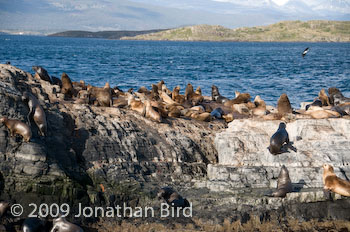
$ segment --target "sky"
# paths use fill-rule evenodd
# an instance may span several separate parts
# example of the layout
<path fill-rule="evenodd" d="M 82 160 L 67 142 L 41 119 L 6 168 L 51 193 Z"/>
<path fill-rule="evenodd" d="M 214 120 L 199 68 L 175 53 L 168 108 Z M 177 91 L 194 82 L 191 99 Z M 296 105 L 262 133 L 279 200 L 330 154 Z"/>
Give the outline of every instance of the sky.
<path fill-rule="evenodd" d="M 350 20 L 350 0 L 0 0 L 0 31 L 25 31 L 45 33 L 50 33 L 68 30 L 86 30 L 90 31 L 113 30 L 141 30 L 174 28 L 183 26 L 201 24 L 220 25 L 231 28 L 266 25 L 285 20 Z"/>

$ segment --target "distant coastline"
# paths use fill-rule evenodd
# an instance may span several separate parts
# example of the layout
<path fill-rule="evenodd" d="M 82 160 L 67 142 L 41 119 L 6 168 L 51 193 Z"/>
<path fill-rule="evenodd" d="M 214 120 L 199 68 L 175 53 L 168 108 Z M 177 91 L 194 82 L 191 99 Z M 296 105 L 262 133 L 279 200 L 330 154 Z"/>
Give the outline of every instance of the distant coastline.
<path fill-rule="evenodd" d="M 284 21 L 266 26 L 248 27 L 233 29 L 226 28 L 218 25 L 200 25 L 190 26 L 173 29 L 162 29 L 139 31 L 101 31 L 97 32 L 83 31 L 66 31 L 47 35 L 53 37 L 97 38 L 107 39 L 128 40 L 142 40 L 165 41 L 225 41 L 248 42 L 350 42 L 350 21 L 333 21 L 323 20 L 301 21 Z"/>

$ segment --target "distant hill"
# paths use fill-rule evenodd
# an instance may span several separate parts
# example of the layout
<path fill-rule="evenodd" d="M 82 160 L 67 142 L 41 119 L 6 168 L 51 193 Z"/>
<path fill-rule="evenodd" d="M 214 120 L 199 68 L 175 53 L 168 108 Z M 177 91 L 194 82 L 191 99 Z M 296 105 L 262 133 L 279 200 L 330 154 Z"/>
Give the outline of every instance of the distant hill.
<path fill-rule="evenodd" d="M 168 30 L 155 33 L 145 34 L 132 37 L 124 37 L 120 39 L 141 40 L 162 40 L 185 41 L 251 41 L 272 42 L 276 41 L 291 42 L 295 41 L 316 42 L 350 42 L 350 21 L 336 21 L 315 20 L 311 21 L 283 21 L 272 25 L 255 27 L 247 27 L 235 29 L 231 29 L 220 26 L 202 25 L 192 26 Z"/>
<path fill-rule="evenodd" d="M 97 32 L 83 31 L 67 31 L 51 34 L 47 36 L 54 37 L 66 37 L 87 38 L 93 38 L 114 39 L 119 39 L 122 37 L 131 37 L 145 34 L 161 32 L 165 30 L 163 29 L 159 29 L 157 30 L 134 31 L 101 31 Z"/>

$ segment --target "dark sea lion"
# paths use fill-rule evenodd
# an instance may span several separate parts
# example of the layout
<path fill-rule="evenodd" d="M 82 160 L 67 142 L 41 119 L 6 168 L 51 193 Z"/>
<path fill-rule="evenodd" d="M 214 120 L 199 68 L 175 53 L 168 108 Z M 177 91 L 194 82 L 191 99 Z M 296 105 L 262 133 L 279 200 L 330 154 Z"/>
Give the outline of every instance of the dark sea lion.
<path fill-rule="evenodd" d="M 35 78 L 40 79 L 46 81 L 50 83 L 52 83 L 51 79 L 48 73 L 43 67 L 39 66 L 32 66 L 33 71 L 35 71 L 35 76 L 34 76 Z"/>
<path fill-rule="evenodd" d="M 169 205 L 173 207 L 188 207 L 190 206 L 189 202 L 180 195 L 170 187 L 163 187 L 158 193 L 157 195 L 158 199 L 162 199 Z"/>
<path fill-rule="evenodd" d="M 269 149 L 270 153 L 275 155 L 281 153 L 281 149 L 284 143 L 288 144 L 289 142 L 289 138 L 288 133 L 286 130 L 286 124 L 282 122 L 281 122 L 278 129 L 272 136 L 270 140 L 270 144 Z"/>
<path fill-rule="evenodd" d="M 292 108 L 288 97 L 287 94 L 283 93 L 280 97 L 277 103 L 277 109 L 279 114 L 283 114 L 292 113 Z"/>
<path fill-rule="evenodd" d="M 215 101 L 222 104 L 229 100 L 229 99 L 221 95 L 220 94 L 217 86 L 213 85 L 212 86 L 212 91 L 211 93 L 212 101 Z"/>
<path fill-rule="evenodd" d="M 1 201 L 0 204 L 0 218 L 4 215 L 9 207 L 9 203 L 5 201 Z"/>
<path fill-rule="evenodd" d="M 332 106 L 331 110 L 334 111 L 338 112 L 341 116 L 348 115 L 350 115 L 350 105 L 338 105 L 333 107 Z"/>
<path fill-rule="evenodd" d="M 340 90 L 338 88 L 332 87 L 328 89 L 330 104 L 333 105 L 338 105 L 346 103 L 350 103 L 350 98 L 344 97 Z"/>
<path fill-rule="evenodd" d="M 13 137 L 17 134 L 22 136 L 24 141 L 27 142 L 29 142 L 32 136 L 32 133 L 30 127 L 26 124 L 18 120 L 13 119 L 9 119 L 5 117 L 3 117 L 0 119 L 0 123 L 2 123 L 10 130 L 10 134 L 12 138 Z"/>
<path fill-rule="evenodd" d="M 211 112 L 211 116 L 216 119 L 221 119 L 224 117 L 222 117 L 224 113 L 224 110 L 223 112 L 222 108 L 219 107 L 215 109 Z"/>
<path fill-rule="evenodd" d="M 30 117 L 33 113 L 33 119 L 39 129 L 41 136 L 46 136 L 47 130 L 47 125 L 46 116 L 44 111 L 37 98 L 32 94 L 28 92 L 24 92 L 22 98 L 23 101 L 27 101 L 28 106 L 29 108 L 29 112 L 27 117 L 28 119 L 29 124 L 31 124 L 30 121 Z"/>
<path fill-rule="evenodd" d="M 321 100 L 318 98 L 317 98 L 310 104 L 306 105 L 305 109 L 307 110 L 312 106 L 317 106 L 322 107 L 323 103 L 322 105 L 322 100 Z"/>
<path fill-rule="evenodd" d="M 26 218 L 23 223 L 23 232 L 40 232 L 45 231 L 45 229 L 46 221 L 40 218 L 34 217 L 28 217 L 30 218 Z"/>
<path fill-rule="evenodd" d="M 83 229 L 80 227 L 74 224 L 69 222 L 63 217 L 59 217 L 59 218 L 53 220 L 53 226 L 51 232 L 83 232 Z"/>
<path fill-rule="evenodd" d="M 350 197 L 350 182 L 342 179 L 336 176 L 335 172 L 334 174 L 334 169 L 331 165 L 327 164 L 324 164 L 323 167 L 323 178 L 324 190 L 329 191 L 331 191 L 340 195 Z"/>
<path fill-rule="evenodd" d="M 61 78 L 62 84 L 61 93 L 63 93 L 66 99 L 67 98 L 72 98 L 74 95 L 74 90 L 73 85 L 71 80 L 67 74 L 63 72 Z"/>
<path fill-rule="evenodd" d="M 51 76 L 52 82 L 53 85 L 57 85 L 61 87 L 62 89 L 62 83 L 61 79 L 58 78 L 54 76 Z"/>
<path fill-rule="evenodd" d="M 292 192 L 293 188 L 292 185 L 287 168 L 283 165 L 279 174 L 277 184 L 277 190 L 274 192 L 272 194 L 273 197 L 285 197 L 287 193 L 288 193 Z"/>

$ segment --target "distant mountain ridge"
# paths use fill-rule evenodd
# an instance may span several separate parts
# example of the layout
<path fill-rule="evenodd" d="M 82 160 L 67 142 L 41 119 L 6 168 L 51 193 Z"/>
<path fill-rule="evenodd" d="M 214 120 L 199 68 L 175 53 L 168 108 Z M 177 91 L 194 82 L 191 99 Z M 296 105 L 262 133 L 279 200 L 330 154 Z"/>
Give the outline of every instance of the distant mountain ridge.
<path fill-rule="evenodd" d="M 339 21 L 317 20 L 313 20 L 311 21 L 284 21 L 267 26 L 251 27 L 247 27 L 235 29 L 231 29 L 216 25 L 200 25 L 185 27 L 147 34 L 130 37 L 123 37 L 120 39 L 131 40 L 159 40 L 182 41 L 246 41 L 269 42 L 350 42 L 350 21 Z"/>
<path fill-rule="evenodd" d="M 67 31 L 51 34 L 47 36 L 54 37 L 65 37 L 86 38 L 93 38 L 114 39 L 119 39 L 123 37 L 131 37 L 146 34 L 161 32 L 167 29 L 155 29 L 155 30 L 135 31 L 100 31 L 96 32 L 84 31 L 78 31 L 80 30 L 74 31 Z"/>

